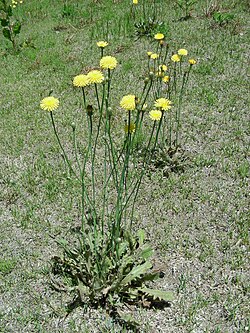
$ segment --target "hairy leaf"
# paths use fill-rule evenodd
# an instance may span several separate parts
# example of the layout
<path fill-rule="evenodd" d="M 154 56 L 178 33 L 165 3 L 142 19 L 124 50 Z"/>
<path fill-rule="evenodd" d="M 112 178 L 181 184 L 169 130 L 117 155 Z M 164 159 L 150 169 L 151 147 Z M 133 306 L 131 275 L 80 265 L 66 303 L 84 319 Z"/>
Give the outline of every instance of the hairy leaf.
<path fill-rule="evenodd" d="M 10 22 L 6 19 L 2 18 L 0 18 L 2 28 L 3 27 L 4 27 L 8 25 L 9 23 Z"/>
<path fill-rule="evenodd" d="M 21 23 L 18 21 L 17 20 L 13 26 L 13 31 L 15 35 L 19 34 L 21 29 Z"/>
<path fill-rule="evenodd" d="M 158 299 L 161 300 L 168 302 L 168 301 L 172 301 L 174 299 L 173 294 L 172 292 L 168 292 L 159 290 L 152 289 L 144 287 L 145 288 L 139 288 L 137 289 L 144 293 L 152 297 L 153 297 L 154 300 Z"/>
<path fill-rule="evenodd" d="M 146 273 L 152 266 L 152 263 L 148 261 L 143 264 L 135 267 L 128 273 L 128 275 L 121 281 L 121 285 L 124 286 L 130 283 L 135 279 L 140 277 L 141 275 Z"/>

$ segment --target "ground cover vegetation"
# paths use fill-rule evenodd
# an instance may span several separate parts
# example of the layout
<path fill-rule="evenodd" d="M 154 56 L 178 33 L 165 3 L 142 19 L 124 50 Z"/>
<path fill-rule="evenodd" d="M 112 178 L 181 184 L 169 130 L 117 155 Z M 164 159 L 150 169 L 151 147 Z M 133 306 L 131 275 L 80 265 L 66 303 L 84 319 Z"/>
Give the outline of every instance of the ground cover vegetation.
<path fill-rule="evenodd" d="M 0 110 L 1 114 L 1 169 L 0 216 L 1 237 L 0 282 L 0 332 L 123 332 L 136 330 L 144 332 L 246 332 L 250 328 L 248 297 L 249 291 L 248 262 L 249 240 L 248 190 L 249 180 L 249 150 L 247 59 L 248 44 L 247 39 L 249 8 L 247 1 L 169 1 L 85 1 L 81 4 L 74 1 L 28 1 L 8 2 L 2 0 L 1 23 L 3 34 L 0 38 L 1 70 Z M 136 328 L 133 318 L 141 323 Z M 162 277 L 152 284 L 155 277 Z"/>

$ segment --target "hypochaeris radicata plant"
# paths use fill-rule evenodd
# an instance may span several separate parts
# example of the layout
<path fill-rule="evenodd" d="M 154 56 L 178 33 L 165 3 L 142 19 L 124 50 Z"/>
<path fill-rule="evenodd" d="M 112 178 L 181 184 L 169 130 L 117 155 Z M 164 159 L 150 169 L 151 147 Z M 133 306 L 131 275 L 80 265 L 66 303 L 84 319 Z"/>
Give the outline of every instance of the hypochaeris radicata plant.
<path fill-rule="evenodd" d="M 15 18 L 14 13 L 17 7 L 21 5 L 23 2 L 23 0 L 19 0 L 17 1 L 13 0 L 10 2 L 7 0 L 0 0 L 0 21 L 2 29 L 2 32 L 5 38 L 9 40 L 12 44 L 14 51 L 18 51 L 18 47 L 16 41 L 16 36 L 20 33 L 21 29 L 21 22 L 16 19 Z"/>
<path fill-rule="evenodd" d="M 124 302 L 139 304 L 150 306 L 156 302 L 168 302 L 173 298 L 170 292 L 151 289 L 148 284 L 163 275 L 152 263 L 153 249 L 145 240 L 144 230 L 133 231 L 137 197 L 143 178 L 156 148 L 164 143 L 176 148 L 179 143 L 181 97 L 187 82 L 189 74 L 195 60 L 184 61 L 187 54 L 186 49 L 180 49 L 167 64 L 168 46 L 164 41 L 164 34 L 158 33 L 155 37 L 157 44 L 156 54 L 148 51 L 147 74 L 141 94 L 132 91 L 120 98 L 120 112 L 125 116 L 124 133 L 124 140 L 117 140 L 112 130 L 114 114 L 119 107 L 112 105 L 111 88 L 115 75 L 115 70 L 118 65 L 117 58 L 103 54 L 109 43 L 102 41 L 96 43 L 102 53 L 98 68 L 74 77 L 73 82 L 75 89 L 79 89 L 83 98 L 82 109 L 85 125 L 88 129 L 88 137 L 84 145 L 83 154 L 78 141 L 77 130 L 78 124 L 72 123 L 74 162 L 69 158 L 61 142 L 54 120 L 54 112 L 59 106 L 59 100 L 52 96 L 44 98 L 40 104 L 41 108 L 49 112 L 55 135 L 71 174 L 79 182 L 81 190 L 81 225 L 74 239 L 56 241 L 63 248 L 63 257 L 53 257 L 53 273 L 71 280 L 69 286 L 64 285 L 63 289 L 72 292 L 80 303 L 92 306 L 106 306 L 112 314 Z M 136 143 L 143 132 L 144 148 L 142 157 L 138 158 L 136 151 Z M 60 289 L 55 279 L 51 279 L 55 289 Z M 178 93 L 177 105 L 171 101 Z"/>

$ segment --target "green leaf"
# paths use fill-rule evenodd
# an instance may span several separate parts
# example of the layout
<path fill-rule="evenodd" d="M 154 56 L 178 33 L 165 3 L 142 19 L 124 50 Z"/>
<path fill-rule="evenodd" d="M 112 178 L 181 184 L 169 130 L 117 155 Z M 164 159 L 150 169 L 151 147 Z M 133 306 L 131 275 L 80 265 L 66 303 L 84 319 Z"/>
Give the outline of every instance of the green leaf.
<path fill-rule="evenodd" d="M 3 32 L 4 37 L 10 40 L 11 42 L 11 34 L 9 29 L 7 28 L 3 28 L 2 32 Z"/>
<path fill-rule="evenodd" d="M 81 301 L 84 302 L 86 299 L 86 297 L 89 297 L 90 292 L 89 287 L 88 287 L 81 282 L 83 281 L 78 280 L 78 287 L 77 287 Z"/>
<path fill-rule="evenodd" d="M 13 31 L 15 35 L 19 34 L 21 29 L 21 23 L 18 21 L 16 21 L 13 26 Z"/>
<path fill-rule="evenodd" d="M 140 326 L 139 322 L 135 320 L 132 316 L 133 315 L 128 314 L 124 314 L 119 311 L 118 312 L 119 316 L 121 321 L 122 321 L 128 325 L 134 328 L 135 329 L 139 327 Z"/>
<path fill-rule="evenodd" d="M 151 257 L 152 257 L 153 253 L 153 249 L 149 246 L 145 246 L 144 249 L 143 247 L 140 253 L 140 256 L 145 260 L 146 260 Z"/>
<path fill-rule="evenodd" d="M 12 7 L 9 5 L 7 10 L 7 14 L 8 16 L 12 16 Z"/>
<path fill-rule="evenodd" d="M 9 22 L 7 19 L 1 18 L 3 19 L 0 18 L 2 28 L 3 27 L 8 26 Z"/>
<path fill-rule="evenodd" d="M 174 299 L 173 294 L 172 292 L 169 292 L 158 290 L 148 288 L 144 287 L 146 288 L 139 288 L 137 289 L 144 293 L 154 298 L 152 299 L 154 300 L 158 299 L 160 300 L 167 301 L 165 302 L 172 301 Z"/>
<path fill-rule="evenodd" d="M 125 286 L 126 285 L 131 282 L 135 279 L 140 277 L 142 275 L 146 273 L 152 266 L 151 262 L 148 261 L 143 264 L 135 267 L 134 267 L 121 282 L 121 285 Z"/>
<path fill-rule="evenodd" d="M 137 234 L 139 241 L 139 246 L 142 246 L 144 242 L 145 238 L 145 231 L 141 229 L 139 230 L 138 230 Z"/>

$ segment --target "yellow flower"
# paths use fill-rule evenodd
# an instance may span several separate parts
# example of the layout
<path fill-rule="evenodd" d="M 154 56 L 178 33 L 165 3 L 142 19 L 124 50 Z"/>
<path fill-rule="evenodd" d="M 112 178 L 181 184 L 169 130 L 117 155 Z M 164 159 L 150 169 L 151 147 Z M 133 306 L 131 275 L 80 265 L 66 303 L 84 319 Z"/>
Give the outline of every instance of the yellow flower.
<path fill-rule="evenodd" d="M 89 83 L 93 83 L 97 84 L 98 83 L 102 83 L 104 79 L 104 76 L 102 72 L 98 70 L 94 70 L 90 71 L 87 75 L 88 79 L 89 79 Z"/>
<path fill-rule="evenodd" d="M 170 77 L 168 76 L 164 76 L 162 80 L 164 83 L 168 83 L 170 79 Z"/>
<path fill-rule="evenodd" d="M 175 62 L 180 62 L 180 56 L 178 54 L 174 54 L 171 58 L 172 61 Z"/>
<path fill-rule="evenodd" d="M 138 4 L 138 0 L 133 0 L 133 4 L 137 5 Z"/>
<path fill-rule="evenodd" d="M 195 59 L 189 59 L 189 64 L 191 65 L 195 65 L 197 63 Z"/>
<path fill-rule="evenodd" d="M 172 102 L 168 99 L 164 98 L 160 98 L 156 100 L 155 103 L 155 107 L 159 108 L 165 111 L 171 108 L 171 106 Z"/>
<path fill-rule="evenodd" d="M 147 52 L 148 57 L 152 57 L 150 56 L 154 53 L 153 52 L 149 52 L 151 51 Z"/>
<path fill-rule="evenodd" d="M 162 116 L 162 112 L 159 110 L 152 110 L 149 112 L 149 116 L 152 120 L 157 121 L 159 121 L 160 120 Z"/>
<path fill-rule="evenodd" d="M 104 41 L 99 41 L 98 43 L 97 41 L 97 46 L 101 48 L 106 48 L 104 47 L 108 46 L 108 42 Z"/>
<path fill-rule="evenodd" d="M 77 87 L 84 87 L 88 85 L 89 83 L 89 79 L 87 75 L 80 74 L 80 75 L 75 76 L 73 80 L 73 85 Z"/>
<path fill-rule="evenodd" d="M 130 111 L 134 110 L 136 107 L 135 99 L 136 99 L 135 95 L 127 95 L 123 97 L 120 102 L 120 106 L 124 109 Z"/>
<path fill-rule="evenodd" d="M 150 57 L 152 57 L 150 58 L 154 60 L 158 58 L 159 56 L 159 54 L 153 53 L 153 55 L 152 53 Z"/>
<path fill-rule="evenodd" d="M 115 57 L 109 56 L 104 56 L 106 57 L 102 57 L 102 59 L 100 61 L 100 67 L 104 69 L 114 69 L 117 65 L 117 61 Z"/>
<path fill-rule="evenodd" d="M 40 103 L 41 110 L 42 109 L 48 111 L 53 111 L 57 109 L 59 105 L 59 100 L 56 98 L 52 96 L 51 96 L 44 98 Z"/>
<path fill-rule="evenodd" d="M 129 130 L 129 133 L 134 133 L 136 128 L 135 124 L 133 123 L 131 123 L 129 127 L 128 124 L 126 124 L 124 129 L 126 134 L 127 133 L 128 133 Z"/>
<path fill-rule="evenodd" d="M 160 71 L 167 71 L 167 67 L 164 63 L 163 65 L 160 65 L 159 68 Z"/>
<path fill-rule="evenodd" d="M 164 39 L 164 34 L 160 33 L 156 33 L 158 34 L 155 34 L 154 38 L 157 40 L 161 40 Z"/>
<path fill-rule="evenodd" d="M 179 49 L 178 51 L 178 55 L 182 56 L 186 56 L 188 53 L 189 52 L 185 49 Z"/>

